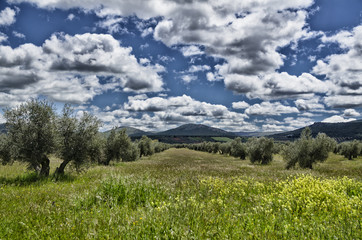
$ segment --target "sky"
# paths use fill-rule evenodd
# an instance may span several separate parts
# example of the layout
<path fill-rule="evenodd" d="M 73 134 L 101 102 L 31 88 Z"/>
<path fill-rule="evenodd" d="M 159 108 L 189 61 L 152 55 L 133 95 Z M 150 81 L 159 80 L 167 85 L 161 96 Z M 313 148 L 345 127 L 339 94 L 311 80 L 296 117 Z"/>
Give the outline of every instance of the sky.
<path fill-rule="evenodd" d="M 102 131 L 119 126 L 129 126 L 148 131 L 162 131 L 188 123 L 202 124 L 236 132 L 263 132 L 288 131 L 318 122 L 343 122 L 361 119 L 362 109 L 362 0 L 356 0 L 163 0 L 0 0 L 0 109 L 0 122 L 4 122 L 3 112 L 33 98 L 46 99 L 53 102 L 59 111 L 66 102 L 72 104 L 80 115 L 85 110 L 98 117 L 103 122 Z"/>

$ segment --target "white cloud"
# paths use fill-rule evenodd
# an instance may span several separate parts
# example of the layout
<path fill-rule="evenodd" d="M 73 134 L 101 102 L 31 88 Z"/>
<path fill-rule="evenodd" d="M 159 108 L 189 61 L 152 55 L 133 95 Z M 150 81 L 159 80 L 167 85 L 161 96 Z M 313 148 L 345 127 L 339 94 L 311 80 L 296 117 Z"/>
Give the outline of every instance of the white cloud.
<path fill-rule="evenodd" d="M 32 44 L 24 44 L 14 49 L 8 46 L 0 46 L 0 90 L 6 92 L 19 98 L 19 94 L 32 95 L 41 94 L 60 101 L 67 101 L 80 103 L 90 100 L 95 96 L 109 89 L 138 92 L 155 92 L 163 90 L 162 86 L 163 82 L 158 73 L 165 70 L 162 66 L 147 64 L 147 66 L 140 65 L 134 55 L 131 54 L 132 49 L 121 47 L 118 41 L 114 39 L 111 35 L 99 34 L 88 34 L 71 36 L 69 35 L 54 35 L 39 47 Z M 101 85 L 99 82 L 99 77 L 107 77 L 106 84 Z"/>
<path fill-rule="evenodd" d="M 340 54 L 334 54 L 327 56 L 325 60 L 318 60 L 316 65 L 313 69 L 313 73 L 321 75 L 325 75 L 330 84 L 333 84 L 326 99 L 326 103 L 331 106 L 338 105 L 336 106 L 346 107 L 356 105 L 354 98 L 359 98 L 362 94 L 362 44 L 361 46 L 362 38 L 362 24 L 350 31 L 342 31 L 333 36 L 321 38 L 324 43 L 328 43 L 333 42 L 338 43 L 341 48 L 345 51 Z M 336 95 L 342 95 L 343 100 L 339 101 L 335 99 Z M 345 105 L 340 105 L 341 101 L 343 101 Z M 333 102 L 340 102 L 336 104 Z"/>
<path fill-rule="evenodd" d="M 345 109 L 344 113 L 343 114 L 344 117 L 356 117 L 361 116 L 359 115 L 361 114 L 354 109 Z"/>
<path fill-rule="evenodd" d="M 265 75 L 261 75 L 257 76 L 253 75 L 227 74 L 226 73 L 224 82 L 227 88 L 239 93 L 245 94 L 250 98 L 272 99 L 293 98 L 310 98 L 314 96 L 314 93 L 326 93 L 330 86 L 324 82 L 319 80 L 310 74 L 304 73 L 298 77 L 290 75 L 285 72 L 281 73 L 272 73 Z"/>
<path fill-rule="evenodd" d="M 187 72 L 193 73 L 198 72 L 203 72 L 209 70 L 210 70 L 210 66 L 206 65 L 194 65 L 190 66 L 190 67 Z"/>
<path fill-rule="evenodd" d="M 273 102 L 275 103 L 267 102 L 263 102 L 260 104 L 255 104 L 249 107 L 245 110 L 245 113 L 249 115 L 269 115 L 269 116 L 285 114 L 298 113 L 300 113 L 299 112 L 297 108 L 283 105 L 279 102 Z"/>
<path fill-rule="evenodd" d="M 324 111 L 324 109 L 325 109 L 323 104 L 319 103 L 319 98 L 313 98 L 311 99 L 306 100 L 304 99 L 299 99 L 295 101 L 295 104 L 298 109 L 298 110 L 303 111 Z"/>
<path fill-rule="evenodd" d="M 113 16 L 109 16 L 104 19 L 98 22 L 96 25 L 101 28 L 105 29 L 111 34 L 122 32 L 123 33 L 128 33 L 128 31 L 126 28 L 122 28 L 120 24 L 124 21 L 122 17 Z"/>
<path fill-rule="evenodd" d="M 187 74 L 187 75 L 180 76 L 182 77 L 180 78 L 184 81 L 183 82 L 187 83 L 191 83 L 189 82 L 197 80 L 197 77 L 196 76 Z"/>
<path fill-rule="evenodd" d="M 238 102 L 233 102 L 232 104 L 232 108 L 237 109 L 245 109 L 251 106 L 247 103 L 248 102 L 242 101 Z"/>
<path fill-rule="evenodd" d="M 223 77 L 220 75 L 210 72 L 209 71 L 206 75 L 208 81 L 212 82 L 216 81 L 220 81 L 223 80 Z"/>
<path fill-rule="evenodd" d="M 357 119 L 352 118 L 346 119 L 341 116 L 337 115 L 335 115 L 330 117 L 329 117 L 323 120 L 322 122 L 327 123 L 333 123 L 348 122 L 356 120 Z"/>
<path fill-rule="evenodd" d="M 200 50 L 201 49 L 197 46 L 192 45 L 190 46 L 186 46 L 181 48 L 180 50 L 185 57 L 188 57 L 196 55 L 200 55 L 204 54 L 204 52 Z"/>
<path fill-rule="evenodd" d="M 154 31 L 152 27 L 147 27 L 149 28 L 144 29 L 141 34 L 142 37 L 145 37 L 153 33 L 153 31 Z"/>
<path fill-rule="evenodd" d="M 0 12 L 0 27 L 1 25 L 6 26 L 8 26 L 12 24 L 16 21 L 16 17 L 15 17 L 17 12 L 15 11 L 17 10 L 12 9 L 8 7 L 6 8 Z"/>
<path fill-rule="evenodd" d="M 27 37 L 25 35 L 16 31 L 14 31 L 12 32 L 14 36 L 21 39 L 25 39 Z"/>
<path fill-rule="evenodd" d="M 113 16 L 130 16 L 135 15 L 142 19 L 139 29 L 144 36 L 152 32 L 155 39 L 161 41 L 169 47 L 180 45 L 185 46 L 180 48 L 181 52 L 187 57 L 201 54 L 205 54 L 227 60 L 217 73 L 207 73 L 207 80 L 214 81 L 224 79 L 226 87 L 238 93 L 248 93 L 251 98 L 257 97 L 265 99 L 280 98 L 287 98 L 289 94 L 294 95 L 308 94 L 312 95 L 317 92 L 327 92 L 324 84 L 311 76 L 305 75 L 297 77 L 274 73 L 279 68 L 284 64 L 285 56 L 278 52 L 280 48 L 291 44 L 295 44 L 301 39 L 309 38 L 312 34 L 306 26 L 306 20 L 308 16 L 307 8 L 314 4 L 313 0 L 286 1 L 282 0 L 255 0 L 251 1 L 235 0 L 214 1 L 210 0 L 195 1 L 143 0 L 122 1 L 112 0 L 96 1 L 92 0 L 74 1 L 50 0 L 10 0 L 10 2 L 31 2 L 42 8 L 54 8 L 68 9 L 78 7 L 87 11 L 94 10 L 100 17 Z M 146 22 L 150 19 L 162 16 L 161 20 L 153 21 L 151 25 Z M 291 88 L 288 83 L 295 83 Z M 251 83 L 256 81 L 256 87 Z"/>
<path fill-rule="evenodd" d="M 0 43 L 4 42 L 8 40 L 8 36 L 5 34 L 1 32 L 0 33 Z"/>
<path fill-rule="evenodd" d="M 171 97 L 162 96 L 149 98 L 145 95 L 137 95 L 139 96 L 129 97 L 127 102 L 122 106 L 117 109 L 102 111 L 98 108 L 90 109 L 105 122 L 105 129 L 109 129 L 113 126 L 131 126 L 139 128 L 143 130 L 164 130 L 169 128 L 178 126 L 185 123 L 199 123 L 217 127 L 228 130 L 245 131 L 256 131 L 258 128 L 254 125 L 245 121 L 246 115 L 230 111 L 226 107 L 222 105 L 198 101 L 186 95 Z"/>
<path fill-rule="evenodd" d="M 71 14 L 68 15 L 66 20 L 71 21 L 75 19 L 77 17 L 75 15 L 71 13 Z"/>
<path fill-rule="evenodd" d="M 324 97 L 324 101 L 327 106 L 338 108 L 344 108 L 349 107 L 347 108 L 357 107 L 361 107 L 362 105 L 362 95 L 334 95 L 330 96 Z"/>

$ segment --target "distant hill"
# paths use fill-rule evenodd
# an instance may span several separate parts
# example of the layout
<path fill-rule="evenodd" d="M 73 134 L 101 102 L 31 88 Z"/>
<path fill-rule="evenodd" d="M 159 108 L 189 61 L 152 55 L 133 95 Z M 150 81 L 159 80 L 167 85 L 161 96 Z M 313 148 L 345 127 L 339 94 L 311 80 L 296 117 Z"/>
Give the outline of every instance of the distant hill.
<path fill-rule="evenodd" d="M 186 124 L 176 128 L 161 132 L 153 134 L 153 135 L 164 136 L 211 136 L 215 137 L 222 136 L 235 136 L 234 133 L 228 132 L 224 130 L 207 126 L 206 125 L 198 124 Z"/>
<path fill-rule="evenodd" d="M 233 133 L 237 136 L 244 137 L 260 137 L 273 135 L 278 134 L 283 132 L 279 131 L 277 132 L 235 132 Z"/>
<path fill-rule="evenodd" d="M 126 134 L 131 137 L 139 137 L 145 135 L 150 135 L 151 133 L 143 131 L 139 129 L 131 127 L 120 127 L 115 130 L 117 131 L 122 131 L 120 130 L 124 129 L 126 130 Z M 104 132 L 103 134 L 107 137 L 110 133 L 111 130 Z"/>
<path fill-rule="evenodd" d="M 315 123 L 309 126 L 312 131 L 312 135 L 315 137 L 318 133 L 325 133 L 330 137 L 335 138 L 338 142 L 350 140 L 355 139 L 362 140 L 362 120 L 357 120 L 349 122 L 341 123 L 325 123 L 321 122 Z M 273 135 L 269 136 L 272 137 L 276 140 L 283 140 L 281 141 L 289 140 L 293 140 L 299 138 L 301 133 L 304 128 L 301 128 L 296 130 Z"/>

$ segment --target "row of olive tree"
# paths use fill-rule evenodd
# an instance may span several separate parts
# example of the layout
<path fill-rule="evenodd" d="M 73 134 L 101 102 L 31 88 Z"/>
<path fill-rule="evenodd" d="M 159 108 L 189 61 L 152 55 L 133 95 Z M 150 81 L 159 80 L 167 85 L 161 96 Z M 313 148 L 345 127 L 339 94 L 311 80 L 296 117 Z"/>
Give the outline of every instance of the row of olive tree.
<path fill-rule="evenodd" d="M 259 138 L 251 138 L 245 143 L 243 143 L 241 138 L 238 137 L 227 143 L 211 142 L 206 142 L 195 144 L 183 144 L 175 146 L 180 148 L 185 147 L 194 150 L 207 152 L 212 153 L 217 153 L 230 156 L 236 157 L 245 160 L 248 155 L 251 162 L 256 163 L 267 164 L 272 161 L 272 157 L 275 150 L 274 143 L 273 139 L 263 137 Z"/>
<path fill-rule="evenodd" d="M 134 161 L 143 156 L 150 156 L 157 153 L 167 150 L 170 146 L 167 144 L 154 141 L 146 136 L 142 136 L 142 138 L 134 142 L 133 143 L 126 133 L 125 128 L 119 131 L 115 128 L 113 128 L 105 141 L 104 146 L 105 152 L 105 156 L 102 160 L 97 162 L 105 165 L 109 165 L 110 161 L 121 161 L 125 162 Z"/>
<path fill-rule="evenodd" d="M 338 153 L 342 155 L 350 160 L 354 159 L 352 158 L 357 158 L 358 156 L 362 156 L 362 142 L 361 142 L 357 140 L 353 140 L 353 141 L 339 143 L 335 150 L 335 153 Z"/>
<path fill-rule="evenodd" d="M 0 160 L 2 164 L 6 164 L 10 163 L 14 160 L 27 163 L 29 169 L 36 171 L 41 176 L 49 176 L 50 166 L 49 154 L 56 154 L 63 160 L 55 172 L 56 175 L 63 175 L 66 167 L 70 163 L 74 165 L 77 170 L 85 163 L 90 162 L 96 162 L 100 164 L 108 165 L 112 160 L 119 161 L 135 161 L 138 157 L 151 155 L 155 152 L 159 152 L 168 148 L 168 145 L 156 142 L 146 137 L 142 137 L 139 141 L 133 143 L 124 130 L 120 131 L 112 130 L 107 139 L 101 136 L 99 129 L 101 122 L 95 117 L 84 111 L 81 117 L 77 117 L 72 107 L 66 103 L 61 114 L 57 115 L 53 104 L 44 100 L 31 100 L 13 109 L 9 109 L 5 111 L 6 125 L 8 133 L 0 136 Z"/>
<path fill-rule="evenodd" d="M 315 163 L 325 161 L 328 157 L 329 152 L 335 150 L 337 145 L 335 140 L 323 133 L 319 133 L 316 138 L 312 137 L 311 131 L 308 127 L 303 130 L 300 138 L 294 142 L 290 143 L 274 143 L 273 139 L 264 137 L 256 138 L 250 138 L 247 142 L 243 143 L 240 138 L 236 138 L 230 142 L 224 143 L 217 143 L 205 142 L 197 144 L 180 145 L 177 147 L 186 147 L 190 149 L 212 153 L 218 153 L 245 159 L 247 155 L 252 163 L 269 164 L 273 159 L 273 154 L 280 152 L 287 163 L 286 168 L 288 169 L 297 166 L 297 165 L 302 168 L 308 168 L 312 169 Z M 356 156 L 356 152 L 361 152 L 359 142 L 353 141 L 355 142 L 341 144 L 339 151 L 344 152 L 344 151 L 348 152 L 348 156 Z M 344 149 L 353 149 L 348 151 Z"/>

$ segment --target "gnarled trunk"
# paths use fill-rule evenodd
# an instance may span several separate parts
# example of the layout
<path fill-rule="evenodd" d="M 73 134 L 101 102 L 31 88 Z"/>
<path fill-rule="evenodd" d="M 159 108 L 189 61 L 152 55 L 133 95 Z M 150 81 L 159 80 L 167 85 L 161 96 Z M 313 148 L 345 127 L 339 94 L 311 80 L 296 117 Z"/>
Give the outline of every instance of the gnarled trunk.
<path fill-rule="evenodd" d="M 65 168 L 70 161 L 71 160 L 64 160 L 60 165 L 57 169 L 56 167 L 55 175 L 64 175 L 64 172 Z"/>
<path fill-rule="evenodd" d="M 43 155 L 41 161 L 41 167 L 39 175 L 43 177 L 47 177 L 49 176 L 50 168 L 50 162 L 49 158 L 45 155 Z"/>

